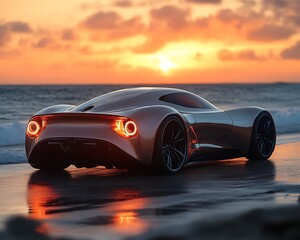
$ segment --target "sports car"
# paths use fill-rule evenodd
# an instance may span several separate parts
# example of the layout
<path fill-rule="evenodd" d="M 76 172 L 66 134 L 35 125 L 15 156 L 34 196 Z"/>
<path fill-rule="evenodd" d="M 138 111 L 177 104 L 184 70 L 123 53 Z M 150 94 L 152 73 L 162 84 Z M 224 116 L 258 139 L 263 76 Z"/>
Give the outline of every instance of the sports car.
<path fill-rule="evenodd" d="M 150 169 L 157 172 L 170 173 L 178 173 L 184 166 L 194 162 L 227 159 L 239 157 L 245 157 L 251 160 L 267 160 L 274 151 L 276 140 L 276 130 L 272 115 L 266 110 L 259 107 L 251 107 L 239 108 L 225 111 L 215 106 L 201 97 L 185 90 L 169 88 L 142 87 L 119 90 L 101 95 L 77 106 L 71 105 L 56 105 L 45 108 L 35 114 L 28 122 L 26 134 L 26 152 L 29 164 L 34 168 L 55 170 L 64 169 L 71 165 L 78 167 L 89 167 L 103 166 L 107 168 L 130 169 Z"/>

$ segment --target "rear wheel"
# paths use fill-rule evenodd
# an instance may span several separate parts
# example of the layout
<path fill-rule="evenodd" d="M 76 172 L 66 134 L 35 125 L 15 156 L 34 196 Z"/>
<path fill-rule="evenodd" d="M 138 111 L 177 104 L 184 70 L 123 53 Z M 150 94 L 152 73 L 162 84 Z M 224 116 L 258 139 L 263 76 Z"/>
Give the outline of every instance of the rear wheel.
<path fill-rule="evenodd" d="M 180 171 L 184 165 L 187 157 L 187 139 L 185 127 L 179 118 L 175 116 L 169 116 L 164 120 L 159 129 L 156 138 L 153 157 L 152 165 L 154 172 L 172 173 L 176 173 Z"/>
<path fill-rule="evenodd" d="M 272 116 L 266 111 L 259 114 L 256 119 L 253 126 L 252 133 L 250 148 L 247 158 L 251 160 L 265 160 L 269 158 L 272 154 L 274 150 L 276 142 L 276 134 L 275 125 Z"/>

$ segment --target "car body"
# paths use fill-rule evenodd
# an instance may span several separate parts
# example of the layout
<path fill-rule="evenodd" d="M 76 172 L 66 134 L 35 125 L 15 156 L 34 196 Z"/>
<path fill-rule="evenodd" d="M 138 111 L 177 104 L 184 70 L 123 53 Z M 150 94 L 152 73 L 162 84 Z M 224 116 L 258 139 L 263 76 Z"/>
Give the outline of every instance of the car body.
<path fill-rule="evenodd" d="M 275 147 L 276 135 L 274 122 L 269 112 L 259 107 L 247 107 L 223 111 L 199 96 L 181 89 L 145 87 L 119 90 L 102 95 L 77 106 L 69 105 L 57 105 L 48 107 L 36 113 L 30 120 L 28 124 L 26 138 L 26 152 L 29 164 L 34 167 L 40 169 L 63 169 L 72 164 L 78 167 L 89 167 L 104 166 L 108 168 L 149 168 L 169 173 L 176 173 L 184 166 L 195 161 L 225 159 L 244 156 L 250 159 L 266 159 L 270 157 Z"/>

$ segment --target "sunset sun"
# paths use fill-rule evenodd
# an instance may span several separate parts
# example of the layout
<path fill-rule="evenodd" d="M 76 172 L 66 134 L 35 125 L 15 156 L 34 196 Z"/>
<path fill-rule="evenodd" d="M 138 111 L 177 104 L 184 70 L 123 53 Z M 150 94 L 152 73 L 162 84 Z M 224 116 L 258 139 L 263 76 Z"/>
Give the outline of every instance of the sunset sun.
<path fill-rule="evenodd" d="M 169 59 L 167 58 L 160 58 L 159 63 L 159 67 L 161 71 L 165 74 L 167 74 L 171 71 L 170 70 L 176 67 L 176 64 Z"/>

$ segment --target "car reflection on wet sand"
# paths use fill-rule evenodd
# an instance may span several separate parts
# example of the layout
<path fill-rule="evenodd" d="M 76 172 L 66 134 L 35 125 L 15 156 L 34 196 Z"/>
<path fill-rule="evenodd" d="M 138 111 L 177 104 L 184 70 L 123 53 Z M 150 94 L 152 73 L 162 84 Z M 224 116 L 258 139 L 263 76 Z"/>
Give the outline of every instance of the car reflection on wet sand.
<path fill-rule="evenodd" d="M 182 216 L 175 220 L 180 221 L 180 218 L 188 218 L 196 212 L 203 215 L 208 210 L 224 209 L 227 204 L 237 203 L 241 204 L 251 199 L 256 194 L 260 195 L 259 200 L 263 201 L 273 196 L 269 191 L 275 176 L 275 167 L 271 161 L 251 162 L 241 160 L 206 163 L 199 167 L 189 168 L 175 176 L 153 175 L 143 173 L 100 169 L 73 169 L 56 173 L 37 171 L 32 174 L 28 182 L 27 202 L 28 202 L 29 217 L 35 219 L 42 220 L 51 231 L 62 234 L 67 229 L 71 229 L 74 234 L 87 226 L 90 230 L 92 239 L 101 226 L 101 232 L 108 236 L 112 233 L 122 236 L 134 235 L 139 234 L 160 225 L 166 225 L 177 216 Z M 251 190 L 254 185 L 255 189 Z"/>

